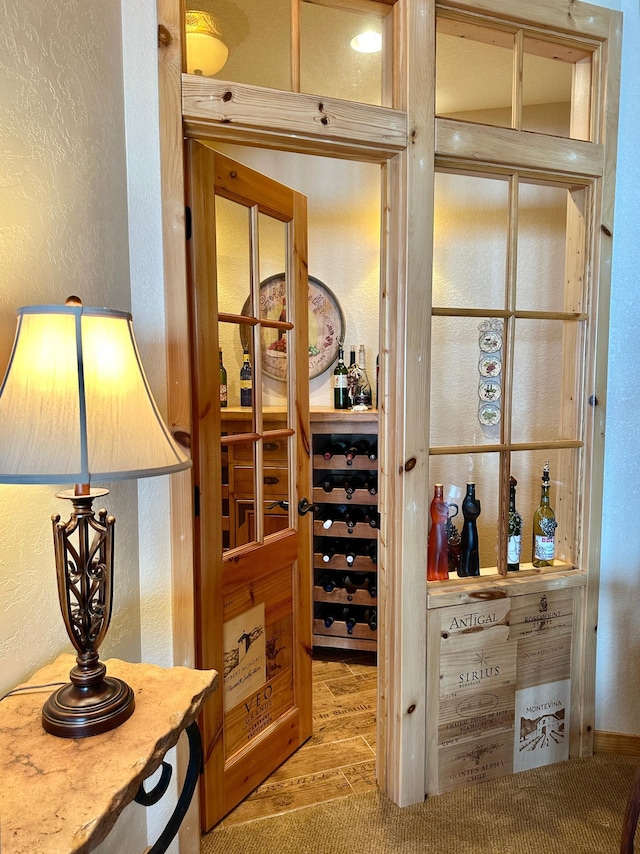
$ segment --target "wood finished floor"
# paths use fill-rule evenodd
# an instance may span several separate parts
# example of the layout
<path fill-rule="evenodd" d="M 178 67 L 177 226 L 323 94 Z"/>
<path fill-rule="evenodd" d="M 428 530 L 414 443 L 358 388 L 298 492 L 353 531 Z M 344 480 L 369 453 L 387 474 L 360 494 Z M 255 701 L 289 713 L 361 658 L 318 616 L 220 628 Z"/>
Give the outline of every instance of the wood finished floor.
<path fill-rule="evenodd" d="M 223 827 L 244 823 L 357 793 L 367 792 L 376 789 L 375 774 L 377 668 L 375 662 L 375 654 L 315 648 L 313 664 L 313 735 L 306 743 L 217 825 Z"/>

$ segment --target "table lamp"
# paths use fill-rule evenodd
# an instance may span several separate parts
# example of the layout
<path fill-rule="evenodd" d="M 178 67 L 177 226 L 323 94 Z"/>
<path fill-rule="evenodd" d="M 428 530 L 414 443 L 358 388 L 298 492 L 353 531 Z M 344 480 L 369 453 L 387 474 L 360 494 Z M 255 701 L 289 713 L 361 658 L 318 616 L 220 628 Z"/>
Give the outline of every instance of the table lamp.
<path fill-rule="evenodd" d="M 93 488 L 92 483 L 167 474 L 187 469 L 192 463 L 172 437 L 157 408 L 144 373 L 134 338 L 131 315 L 123 311 L 85 307 L 77 297 L 69 297 L 65 305 L 28 306 L 18 309 L 17 331 L 7 371 L 0 389 L 0 482 L 19 484 L 75 484 L 75 488 L 56 495 L 71 501 L 74 509 L 68 522 L 61 522 L 59 515 L 52 516 L 58 595 L 66 630 L 78 655 L 68 683 L 52 693 L 42 709 L 43 729 L 60 737 L 80 738 L 106 732 L 120 725 L 132 715 L 135 703 L 132 689 L 122 680 L 109 676 L 99 657 L 99 648 L 107 632 L 112 612 L 113 592 L 114 518 L 99 510 L 96 516 L 92 507 L 93 499 L 109 494 L 107 489 Z"/>

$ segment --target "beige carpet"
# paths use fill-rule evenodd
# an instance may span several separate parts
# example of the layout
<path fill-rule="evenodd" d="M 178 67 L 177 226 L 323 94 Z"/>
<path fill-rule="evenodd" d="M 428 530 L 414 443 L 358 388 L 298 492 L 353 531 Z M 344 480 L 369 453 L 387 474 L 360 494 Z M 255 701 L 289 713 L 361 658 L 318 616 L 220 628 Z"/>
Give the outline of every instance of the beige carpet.
<path fill-rule="evenodd" d="M 425 803 L 400 809 L 378 793 L 351 796 L 277 816 L 227 828 L 221 827 L 202 837 L 201 854 L 417 854 L 479 854 L 617 854 L 627 797 L 638 759 L 600 754 L 593 757 L 559 763 L 428 799 Z"/>

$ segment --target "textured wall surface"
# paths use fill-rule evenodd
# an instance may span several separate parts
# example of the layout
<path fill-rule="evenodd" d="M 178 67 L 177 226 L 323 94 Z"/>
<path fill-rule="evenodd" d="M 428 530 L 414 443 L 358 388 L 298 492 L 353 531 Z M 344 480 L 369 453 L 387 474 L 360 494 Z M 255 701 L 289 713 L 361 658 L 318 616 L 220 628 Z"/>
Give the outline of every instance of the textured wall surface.
<path fill-rule="evenodd" d="M 623 53 L 613 257 L 607 405 L 603 524 L 596 685 L 596 730 L 640 735 L 640 705 L 638 701 L 638 673 L 640 669 L 640 528 L 635 519 L 640 496 L 640 428 L 638 418 L 638 376 L 640 369 L 640 339 L 638 335 L 638 318 L 640 314 L 640 291 L 638 287 L 638 271 L 640 267 L 640 202 L 637 190 L 640 183 L 638 104 L 640 96 L 640 8 L 637 0 L 623 0 L 601 4 L 623 11 Z"/>
<path fill-rule="evenodd" d="M 88 304 L 128 310 L 130 302 L 120 3 L 94 0 L 58 0 L 49 4 L 35 0 L 7 0 L 3 3 L 0 39 L 0 372 L 4 373 L 15 330 L 15 308 L 26 304 L 63 302 L 70 293 L 76 293 Z M 56 487 L 0 486 L 0 694 L 65 649 L 70 650 L 57 601 L 50 517 L 55 512 L 68 517 L 67 503 L 55 497 Z M 136 482 L 113 484 L 104 505 L 116 516 L 116 584 L 113 621 L 102 651 L 104 656 L 140 659 L 140 611 L 138 569 L 138 502 Z M 145 811 L 137 806 L 136 820 L 121 824 L 104 851 L 142 851 L 146 841 Z"/>

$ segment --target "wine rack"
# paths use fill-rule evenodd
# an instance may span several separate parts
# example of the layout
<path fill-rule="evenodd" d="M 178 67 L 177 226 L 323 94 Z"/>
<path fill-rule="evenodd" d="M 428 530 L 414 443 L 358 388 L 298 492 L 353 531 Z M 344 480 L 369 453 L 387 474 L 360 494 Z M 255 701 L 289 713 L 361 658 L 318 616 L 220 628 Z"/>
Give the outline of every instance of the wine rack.
<path fill-rule="evenodd" d="M 354 413 L 331 410 L 312 412 L 313 484 L 313 503 L 319 508 L 314 512 L 313 533 L 313 642 L 315 646 L 375 651 L 377 644 L 377 553 L 379 520 L 377 486 L 377 412 Z M 352 458 L 344 452 L 355 446 L 358 451 Z M 327 459 L 324 454 L 329 448 L 340 444 Z"/>

